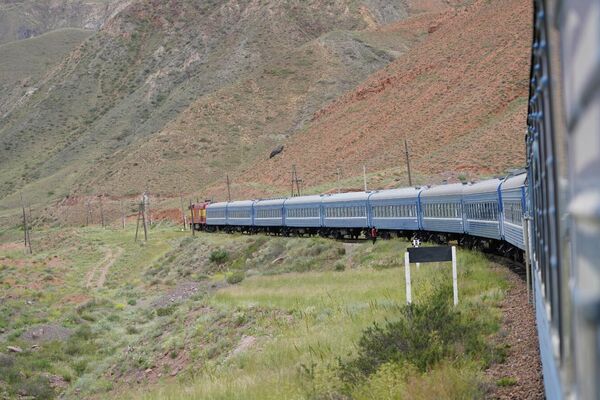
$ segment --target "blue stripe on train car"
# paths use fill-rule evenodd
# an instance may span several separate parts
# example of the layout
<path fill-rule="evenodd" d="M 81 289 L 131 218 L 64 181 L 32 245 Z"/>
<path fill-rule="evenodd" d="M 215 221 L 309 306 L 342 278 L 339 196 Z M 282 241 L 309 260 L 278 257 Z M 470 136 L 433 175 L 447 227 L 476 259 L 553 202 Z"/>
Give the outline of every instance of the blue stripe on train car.
<path fill-rule="evenodd" d="M 524 199 L 527 174 L 523 173 L 518 175 L 507 177 L 501 186 L 502 200 L 502 231 L 503 239 L 509 243 L 521 249 L 525 249 L 523 234 L 523 216 L 526 205 Z"/>
<path fill-rule="evenodd" d="M 369 197 L 368 203 L 371 220 L 371 226 L 375 226 L 379 229 L 398 230 L 419 230 L 418 196 L 422 189 L 410 188 L 402 188 L 400 189 L 384 190 L 372 193 Z"/>
<path fill-rule="evenodd" d="M 502 182 L 500 179 L 493 179 L 483 181 L 463 187 L 463 209 L 465 220 L 465 232 L 470 235 L 495 239 L 500 240 L 501 236 L 500 215 L 501 216 L 499 200 L 499 188 Z"/>
<path fill-rule="evenodd" d="M 227 225 L 234 226 L 253 226 L 253 207 L 254 201 L 250 200 L 245 200 L 243 201 L 236 201 L 228 203 L 227 208 Z"/>
<path fill-rule="evenodd" d="M 217 226 L 222 225 L 226 225 L 227 223 L 226 214 L 227 216 L 227 204 L 228 203 L 224 202 L 209 204 L 206 209 L 206 225 L 213 225 Z"/>
<path fill-rule="evenodd" d="M 321 212 L 322 206 L 321 202 L 323 196 L 319 195 L 313 195 L 311 196 L 300 196 L 287 199 L 284 204 L 284 208 L 285 216 L 284 225 L 289 227 L 312 228 L 317 228 L 322 226 L 322 219 Z"/>
<path fill-rule="evenodd" d="M 322 197 L 323 226 L 335 228 L 369 228 L 368 207 L 368 198 L 370 193 L 362 192 L 353 192 L 349 193 L 335 194 Z"/>
<path fill-rule="evenodd" d="M 259 200 L 254 203 L 253 208 L 254 226 L 275 226 L 280 227 L 284 225 L 284 205 L 285 199 L 270 199 L 266 200 Z"/>
<path fill-rule="evenodd" d="M 428 231 L 432 231 L 456 233 L 464 233 L 464 226 L 462 206 L 462 196 L 463 186 L 461 183 L 436 186 L 425 190 L 419 193 L 419 205 L 421 212 L 421 229 Z"/>

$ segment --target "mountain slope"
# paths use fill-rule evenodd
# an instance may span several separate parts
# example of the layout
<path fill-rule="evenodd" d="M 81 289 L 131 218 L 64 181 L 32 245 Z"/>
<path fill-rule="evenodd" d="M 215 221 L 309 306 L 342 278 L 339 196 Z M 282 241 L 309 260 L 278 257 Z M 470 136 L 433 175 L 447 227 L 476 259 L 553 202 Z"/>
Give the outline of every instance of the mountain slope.
<path fill-rule="evenodd" d="M 421 185 L 455 177 L 460 174 L 476 176 L 503 173 L 509 168 L 522 166 L 524 162 L 523 132 L 525 128 L 531 5 L 520 0 L 501 0 L 493 2 L 479 1 L 459 12 L 448 12 L 426 28 L 432 33 L 419 45 L 381 71 L 376 73 L 359 87 L 318 112 L 307 130 L 291 138 L 282 154 L 270 160 L 264 160 L 238 174 L 234 179 L 240 183 L 236 193 L 262 195 L 258 189 L 270 186 L 270 192 L 287 192 L 289 184 L 291 166 L 295 164 L 307 187 L 336 181 L 337 168 L 341 167 L 343 177 L 361 176 L 363 163 L 371 171 L 380 172 L 369 177 L 373 186 L 406 185 L 404 137 L 410 142 L 413 173 Z M 208 192 L 222 199 L 223 185 L 218 185 Z"/>
<path fill-rule="evenodd" d="M 19 106 L 21 101 L 37 89 L 36 84 L 47 72 L 57 64 L 77 46 L 90 36 L 93 32 L 79 29 L 60 29 L 32 38 L 0 45 L 0 117 L 5 115 L 12 109 Z"/>
<path fill-rule="evenodd" d="M 50 31 L 65 28 L 76 28 L 88 30 L 98 30 L 107 18 L 119 10 L 129 2 L 128 0 L 0 0 L 0 44 L 34 37 Z"/>
<path fill-rule="evenodd" d="M 272 144 L 300 129 L 315 111 L 390 61 L 417 40 L 412 34 L 391 36 L 361 32 L 421 11 L 401 0 L 382 2 L 373 0 L 299 1 L 241 1 L 211 2 L 138 0 L 105 23 L 101 31 L 89 39 L 38 85 L 39 89 L 25 100 L 24 104 L 0 121 L 0 157 L 4 161 L 0 177 L 0 197 L 5 205 L 16 204 L 16 190 L 23 189 L 39 199 L 75 192 L 93 193 L 104 190 L 119 194 L 136 192 L 148 187 L 155 192 L 174 190 L 164 183 L 172 183 L 177 169 L 190 171 L 195 180 L 184 181 L 190 189 L 217 179 L 225 169 L 247 164 Z M 441 2 L 429 1 L 421 8 L 427 10 L 446 8 Z"/>

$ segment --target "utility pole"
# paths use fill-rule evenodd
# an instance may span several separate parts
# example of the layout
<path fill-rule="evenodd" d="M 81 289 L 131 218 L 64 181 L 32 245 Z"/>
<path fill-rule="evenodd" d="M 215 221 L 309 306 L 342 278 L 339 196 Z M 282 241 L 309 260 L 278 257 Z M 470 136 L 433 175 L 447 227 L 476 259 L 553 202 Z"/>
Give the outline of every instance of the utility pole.
<path fill-rule="evenodd" d="M 226 176 L 227 187 L 228 195 L 228 202 L 231 202 L 231 198 L 230 181 L 228 173 Z"/>
<path fill-rule="evenodd" d="M 91 221 L 91 216 L 92 214 L 91 209 L 91 205 L 89 199 L 87 199 L 85 203 L 86 205 L 86 226 L 88 226 Z"/>
<path fill-rule="evenodd" d="M 146 212 L 146 206 L 144 203 L 142 206 L 142 214 L 144 233 L 144 239 L 146 243 L 147 241 L 147 231 Z"/>
<path fill-rule="evenodd" d="M 192 207 L 192 201 L 190 198 L 190 202 L 191 218 L 192 226 L 191 228 L 192 232 L 192 236 L 195 236 L 195 224 L 194 215 L 194 211 Z"/>
<path fill-rule="evenodd" d="M 121 198 L 120 203 L 121 215 L 122 229 L 125 229 L 125 213 L 123 205 L 123 201 Z"/>
<path fill-rule="evenodd" d="M 186 215 L 186 214 L 184 210 L 184 206 L 181 188 L 181 180 L 179 176 L 178 181 L 178 186 L 180 201 L 180 205 L 182 216 L 183 229 L 185 232 L 187 224 Z"/>
<path fill-rule="evenodd" d="M 410 165 L 409 155 L 407 143 L 407 142 L 406 138 L 404 141 L 405 147 L 405 152 L 407 168 L 408 178 L 409 182 L 409 186 L 413 187 L 412 186 L 412 179 Z"/>
<path fill-rule="evenodd" d="M 150 206 L 149 195 L 147 191 L 145 191 L 144 194 L 144 216 L 148 221 L 151 227 L 152 223 L 152 218 Z M 147 216 L 146 218 L 146 214 L 147 212 Z"/>
<path fill-rule="evenodd" d="M 26 212 L 25 211 L 25 207 L 23 199 L 22 192 L 20 196 L 21 197 L 22 213 L 23 218 L 24 240 L 25 251 L 28 251 L 30 255 L 31 254 L 32 254 L 31 242 L 29 234 L 29 230 Z"/>
<path fill-rule="evenodd" d="M 105 224 L 103 208 L 103 202 L 102 197 L 101 195 L 99 200 L 100 202 L 100 210 L 101 222 L 102 228 L 105 228 Z"/>
<path fill-rule="evenodd" d="M 364 191 L 366 192 L 368 191 L 367 184 L 366 169 L 366 165 L 363 165 L 363 175 L 364 187 Z"/>
<path fill-rule="evenodd" d="M 139 204 L 138 214 L 136 228 L 135 240 L 137 243 L 139 228 L 140 222 L 140 218 L 141 219 L 143 223 L 144 235 L 144 240 L 147 241 L 147 227 L 145 213 L 145 202 L 142 200 Z"/>
<path fill-rule="evenodd" d="M 292 171 L 291 192 L 291 196 L 293 197 L 302 195 L 301 194 L 301 190 L 300 185 L 303 181 L 298 177 L 295 165 L 292 165 Z"/>

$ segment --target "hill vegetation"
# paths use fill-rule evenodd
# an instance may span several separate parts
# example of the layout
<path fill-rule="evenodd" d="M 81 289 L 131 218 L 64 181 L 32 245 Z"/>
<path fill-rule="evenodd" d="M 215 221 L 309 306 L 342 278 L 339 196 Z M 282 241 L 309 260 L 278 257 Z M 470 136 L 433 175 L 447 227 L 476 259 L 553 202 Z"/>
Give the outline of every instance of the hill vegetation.
<path fill-rule="evenodd" d="M 70 28 L 53 31 L 33 38 L 8 43 L 0 46 L 0 116 L 5 116 L 12 110 L 19 107 L 31 94 L 38 90 L 38 82 L 40 81 L 76 47 L 93 33 L 89 31 Z"/>
<path fill-rule="evenodd" d="M 324 2 L 319 0 L 263 3 L 231 1 L 226 3 L 178 1 L 158 2 L 140 0 L 131 4 L 104 24 L 102 29 L 74 51 L 39 84 L 39 88 L 0 121 L 0 154 L 4 167 L 0 173 L 0 195 L 5 208 L 17 203 L 16 190 L 23 189 L 38 201 L 47 201 L 49 191 L 58 197 L 71 193 L 96 193 L 104 191 L 120 194 L 148 189 L 154 192 L 173 193 L 174 176 L 186 171 L 182 180 L 188 192 L 221 178 L 223 172 L 248 165 L 305 126 L 315 112 L 403 53 L 427 34 L 421 30 L 380 31 L 379 27 L 417 13 L 447 8 L 440 2 L 424 2 L 420 8 L 404 2 L 349 1 Z"/>
<path fill-rule="evenodd" d="M 510 350 L 500 333 L 501 304 L 509 285 L 507 269 L 492 265 L 482 256 L 462 250 L 459 257 L 460 306 L 455 309 L 450 305 L 452 296 L 445 286 L 450 279 L 449 265 L 423 265 L 413 272 L 414 307 L 405 307 L 403 275 L 400 256 L 408 244 L 399 240 L 356 243 L 344 243 L 318 238 L 278 238 L 204 233 L 192 238 L 168 225 L 151 228 L 149 243 L 133 243 L 133 225 L 126 230 L 98 228 L 37 230 L 34 239 L 35 256 L 24 255 L 14 240 L 21 234 L 15 229 L 0 229 L 0 284 L 4 293 L 0 309 L 0 345 L 15 350 L 0 353 L 0 394 L 5 397 L 32 396 L 39 398 L 96 398 L 181 399 L 185 398 L 254 399 L 306 398 L 310 399 L 427 398 L 434 392 L 438 398 L 480 398 L 498 385 L 482 372 L 493 363 L 502 362 Z M 517 384 L 519 376 L 504 376 L 505 380 Z M 439 271 L 448 271 L 447 280 L 442 279 Z"/>
<path fill-rule="evenodd" d="M 67 28 L 75 28 L 93 31 L 98 30 L 107 19 L 130 1 L 124 0 L 0 0 L 0 44 L 31 38 L 55 30 Z"/>

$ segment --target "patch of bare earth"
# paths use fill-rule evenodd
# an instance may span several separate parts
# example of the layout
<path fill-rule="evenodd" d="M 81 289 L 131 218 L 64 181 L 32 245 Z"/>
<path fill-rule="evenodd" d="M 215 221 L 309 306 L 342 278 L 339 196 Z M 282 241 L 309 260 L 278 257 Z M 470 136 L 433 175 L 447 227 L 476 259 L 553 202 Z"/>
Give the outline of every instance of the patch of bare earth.
<path fill-rule="evenodd" d="M 68 339 L 72 334 L 72 330 L 58 325 L 48 324 L 33 327 L 28 330 L 21 335 L 22 339 L 33 342 L 61 341 Z"/>
<path fill-rule="evenodd" d="M 514 273 L 509 273 L 508 277 L 511 287 L 501 304 L 503 316 L 502 326 L 498 341 L 508 347 L 508 354 L 505 362 L 492 365 L 485 373 L 491 382 L 493 388 L 488 394 L 487 398 L 494 399 L 529 399 L 533 400 L 544 399 L 543 381 L 540 362 L 537 331 L 533 306 L 527 299 L 527 292 L 526 283 Z"/>
<path fill-rule="evenodd" d="M 110 268 L 122 254 L 124 249 L 118 248 L 114 250 L 108 247 L 104 249 L 105 253 L 104 259 L 86 274 L 86 288 L 93 288 L 91 287 L 101 288 L 103 287 L 106 279 L 106 277 Z"/>

